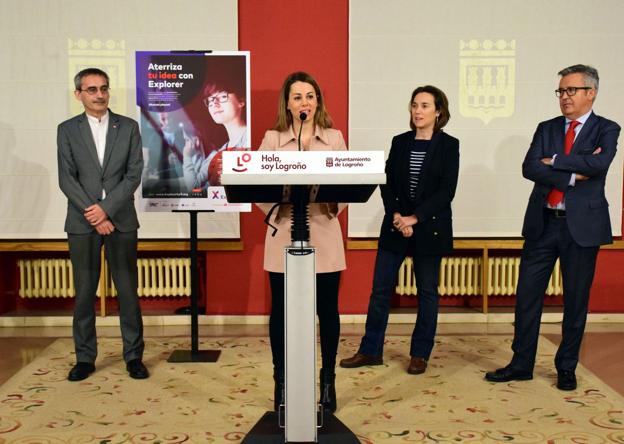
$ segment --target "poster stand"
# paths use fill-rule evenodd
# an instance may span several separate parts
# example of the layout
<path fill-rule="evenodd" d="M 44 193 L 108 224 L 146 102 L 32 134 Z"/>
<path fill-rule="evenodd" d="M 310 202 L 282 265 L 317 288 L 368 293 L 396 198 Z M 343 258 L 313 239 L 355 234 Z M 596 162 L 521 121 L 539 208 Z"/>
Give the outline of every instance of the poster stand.
<path fill-rule="evenodd" d="M 190 219 L 190 239 L 191 279 L 191 304 L 190 308 L 191 324 L 191 350 L 174 350 L 166 362 L 174 363 L 201 362 L 216 362 L 220 356 L 221 350 L 199 350 L 198 327 L 198 298 L 199 294 L 198 257 L 197 245 L 198 241 L 197 230 L 197 214 L 200 212 L 214 212 L 214 210 L 173 210 L 173 212 L 185 212 L 189 213 Z"/>

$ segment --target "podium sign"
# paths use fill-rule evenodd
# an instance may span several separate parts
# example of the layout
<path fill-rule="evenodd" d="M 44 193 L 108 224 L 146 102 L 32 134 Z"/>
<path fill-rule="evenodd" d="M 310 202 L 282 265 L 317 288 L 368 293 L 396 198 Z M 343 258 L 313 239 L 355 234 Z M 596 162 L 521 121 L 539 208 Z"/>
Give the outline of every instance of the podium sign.
<path fill-rule="evenodd" d="M 301 185 L 330 184 L 334 185 L 347 184 L 374 184 L 385 183 L 384 162 L 384 151 L 254 151 L 252 152 L 224 152 L 222 181 L 223 185 L 254 184 L 258 185 L 267 184 L 280 184 Z"/>

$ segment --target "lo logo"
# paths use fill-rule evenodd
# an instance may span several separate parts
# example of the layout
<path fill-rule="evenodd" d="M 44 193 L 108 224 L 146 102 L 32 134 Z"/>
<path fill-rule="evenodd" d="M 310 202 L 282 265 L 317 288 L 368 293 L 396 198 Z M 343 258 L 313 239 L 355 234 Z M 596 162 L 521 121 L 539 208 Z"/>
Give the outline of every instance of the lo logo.
<path fill-rule="evenodd" d="M 245 153 L 240 156 L 237 156 L 236 165 L 236 167 L 232 168 L 233 171 L 238 172 L 242 172 L 247 171 L 247 167 L 244 164 L 249 162 L 251 160 L 251 156 L 249 153 Z"/>

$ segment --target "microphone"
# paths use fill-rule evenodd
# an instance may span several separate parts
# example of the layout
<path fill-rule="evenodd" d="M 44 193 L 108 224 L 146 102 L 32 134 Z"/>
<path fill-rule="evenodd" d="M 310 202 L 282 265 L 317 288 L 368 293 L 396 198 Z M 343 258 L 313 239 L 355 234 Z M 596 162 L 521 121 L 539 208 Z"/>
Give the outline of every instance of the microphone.
<path fill-rule="evenodd" d="M 307 114 L 304 112 L 300 112 L 299 117 L 301 121 L 301 123 L 298 136 L 298 151 L 301 151 L 301 136 L 303 124 L 304 122 L 307 118 Z"/>

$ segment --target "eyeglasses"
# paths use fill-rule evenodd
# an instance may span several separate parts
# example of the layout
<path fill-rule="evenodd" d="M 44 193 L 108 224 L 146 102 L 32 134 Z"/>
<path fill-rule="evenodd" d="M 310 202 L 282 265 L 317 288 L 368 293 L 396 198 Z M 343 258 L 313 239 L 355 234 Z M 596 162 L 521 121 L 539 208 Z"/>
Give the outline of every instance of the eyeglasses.
<path fill-rule="evenodd" d="M 218 103 L 220 104 L 228 102 L 229 98 L 229 93 L 227 92 L 220 92 L 220 93 L 204 98 L 203 102 L 206 107 L 210 107 L 215 105 Z"/>
<path fill-rule="evenodd" d="M 562 88 L 555 90 L 555 95 L 559 98 L 563 97 L 563 94 L 566 93 L 569 97 L 574 96 L 577 92 L 579 90 L 589 90 L 594 88 L 586 86 L 584 87 L 572 87 Z"/>
<path fill-rule="evenodd" d="M 87 94 L 92 95 L 96 94 L 99 90 L 102 94 L 106 94 L 110 92 L 110 88 L 108 85 L 104 85 L 100 87 L 99 88 L 94 86 L 86 88 L 87 89 L 79 89 L 79 91 L 83 92 L 87 92 Z"/>

